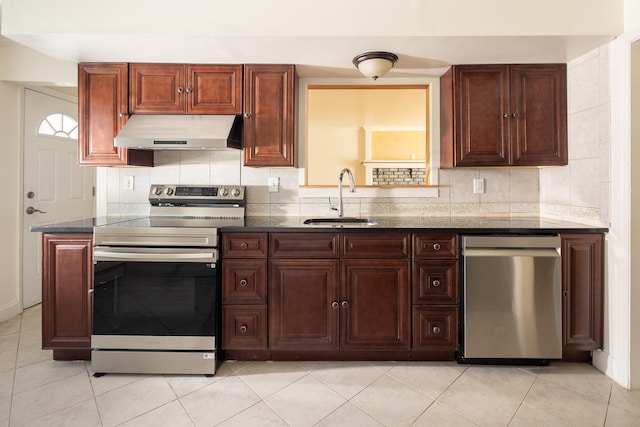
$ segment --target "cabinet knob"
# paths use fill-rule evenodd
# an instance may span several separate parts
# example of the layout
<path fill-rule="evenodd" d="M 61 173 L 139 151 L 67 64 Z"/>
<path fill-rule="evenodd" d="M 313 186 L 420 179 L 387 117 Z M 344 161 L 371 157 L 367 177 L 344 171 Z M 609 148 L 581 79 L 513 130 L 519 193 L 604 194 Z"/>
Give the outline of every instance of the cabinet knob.
<path fill-rule="evenodd" d="M 120 119 L 121 118 L 125 117 L 125 113 L 124 112 L 120 112 L 119 115 Z"/>
<path fill-rule="evenodd" d="M 510 114 L 508 113 L 506 113 L 502 116 L 507 119 L 510 117 Z"/>
<path fill-rule="evenodd" d="M 512 116 L 514 118 L 516 118 L 520 115 L 517 113 L 513 113 Z"/>
<path fill-rule="evenodd" d="M 347 301 L 345 300 L 346 301 L 342 301 L 341 305 L 344 309 L 348 308 L 349 305 Z"/>
<path fill-rule="evenodd" d="M 251 117 L 251 113 L 249 112 L 245 112 L 243 115 L 243 116 L 245 119 L 249 119 Z"/>
<path fill-rule="evenodd" d="M 186 87 L 186 89 L 185 89 L 187 93 L 191 93 L 192 92 L 192 88 L 190 87 Z"/>
<path fill-rule="evenodd" d="M 441 249 L 441 245 L 437 243 L 433 244 L 433 249 L 437 251 L 439 251 Z"/>
<path fill-rule="evenodd" d="M 335 309 L 339 308 L 339 303 L 337 301 L 333 301 L 335 302 L 332 302 L 331 307 Z"/>
<path fill-rule="evenodd" d="M 246 279 L 241 279 L 239 283 L 241 287 L 243 287 L 247 286 L 248 283 Z"/>
<path fill-rule="evenodd" d="M 245 242 L 241 242 L 240 244 L 240 248 L 244 250 L 248 248 L 248 244 Z"/>
<path fill-rule="evenodd" d="M 183 87 L 178 87 L 177 90 L 178 93 L 183 93 L 184 90 Z"/>
<path fill-rule="evenodd" d="M 248 328 L 246 325 L 241 325 L 239 329 L 239 332 L 243 334 L 247 332 Z"/>
<path fill-rule="evenodd" d="M 432 281 L 432 286 L 435 287 L 440 287 L 441 283 L 439 279 L 438 281 L 437 279 Z"/>
<path fill-rule="evenodd" d="M 563 292 L 563 296 L 567 296 L 569 295 L 569 291 L 565 290 Z"/>
<path fill-rule="evenodd" d="M 436 325 L 437 326 L 433 326 L 432 331 L 435 334 L 439 334 L 441 333 L 441 329 L 440 327 Z"/>

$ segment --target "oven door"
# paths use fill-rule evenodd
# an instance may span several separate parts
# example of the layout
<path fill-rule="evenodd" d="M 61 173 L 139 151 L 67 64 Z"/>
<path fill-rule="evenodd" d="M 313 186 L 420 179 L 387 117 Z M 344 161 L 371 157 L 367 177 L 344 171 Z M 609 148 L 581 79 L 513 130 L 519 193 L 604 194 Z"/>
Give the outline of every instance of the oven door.
<path fill-rule="evenodd" d="M 108 343 L 112 337 L 124 348 L 158 337 L 157 344 L 150 347 L 163 346 L 162 342 L 172 342 L 162 337 L 178 337 L 178 350 L 201 337 L 212 343 L 219 321 L 218 298 L 219 270 L 216 266 L 217 254 L 216 249 L 162 248 L 121 248 L 96 246 L 94 253 L 93 325 L 92 347 L 102 347 L 101 342 Z"/>

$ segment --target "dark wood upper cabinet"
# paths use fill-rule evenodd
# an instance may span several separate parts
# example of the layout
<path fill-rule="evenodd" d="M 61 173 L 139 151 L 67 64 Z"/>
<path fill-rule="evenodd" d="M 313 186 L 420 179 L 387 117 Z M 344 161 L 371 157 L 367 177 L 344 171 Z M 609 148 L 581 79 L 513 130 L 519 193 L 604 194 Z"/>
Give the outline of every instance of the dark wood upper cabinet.
<path fill-rule="evenodd" d="M 293 65 L 252 65 L 244 66 L 244 165 L 249 166 L 294 166 L 294 137 L 295 69 Z"/>
<path fill-rule="evenodd" d="M 238 115 L 242 114 L 242 65 L 177 64 L 159 64 L 136 63 L 130 64 L 129 99 L 130 112 L 137 114 L 225 114 Z"/>
<path fill-rule="evenodd" d="M 78 114 L 79 124 L 78 157 L 79 164 L 91 166 L 124 166 L 128 165 L 153 166 L 153 152 L 142 150 L 131 150 L 115 147 L 114 138 L 128 120 L 128 65 L 123 63 L 80 63 L 78 70 Z"/>
<path fill-rule="evenodd" d="M 566 165 L 568 160 L 567 151 L 567 92 L 565 64 L 526 64 L 522 65 L 453 65 L 441 78 L 441 168 L 468 166 L 529 166 Z"/>

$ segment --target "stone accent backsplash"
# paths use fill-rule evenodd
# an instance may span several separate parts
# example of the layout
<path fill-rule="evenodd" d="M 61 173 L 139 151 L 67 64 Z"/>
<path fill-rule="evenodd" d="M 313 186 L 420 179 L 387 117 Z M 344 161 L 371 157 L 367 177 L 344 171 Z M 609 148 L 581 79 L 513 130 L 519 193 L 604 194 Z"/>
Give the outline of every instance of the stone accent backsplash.
<path fill-rule="evenodd" d="M 373 183 L 375 185 L 425 185 L 426 181 L 425 180 L 426 168 L 374 168 L 372 173 Z"/>

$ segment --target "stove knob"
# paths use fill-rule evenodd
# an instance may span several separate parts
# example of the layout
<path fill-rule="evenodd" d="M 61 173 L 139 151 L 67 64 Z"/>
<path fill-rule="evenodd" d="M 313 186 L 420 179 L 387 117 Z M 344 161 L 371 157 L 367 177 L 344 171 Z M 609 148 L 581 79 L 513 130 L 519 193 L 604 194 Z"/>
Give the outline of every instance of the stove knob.
<path fill-rule="evenodd" d="M 162 193 L 162 187 L 155 187 L 153 190 L 153 194 L 157 196 L 161 195 Z"/>
<path fill-rule="evenodd" d="M 170 187 L 165 190 L 166 195 L 170 196 L 173 195 L 174 191 L 174 189 Z"/>
<path fill-rule="evenodd" d="M 221 195 L 224 196 L 228 196 L 229 194 L 229 190 L 226 188 L 222 188 L 220 192 Z"/>
<path fill-rule="evenodd" d="M 237 197 L 240 195 L 240 190 L 238 188 L 234 188 L 232 191 L 232 196 Z"/>

